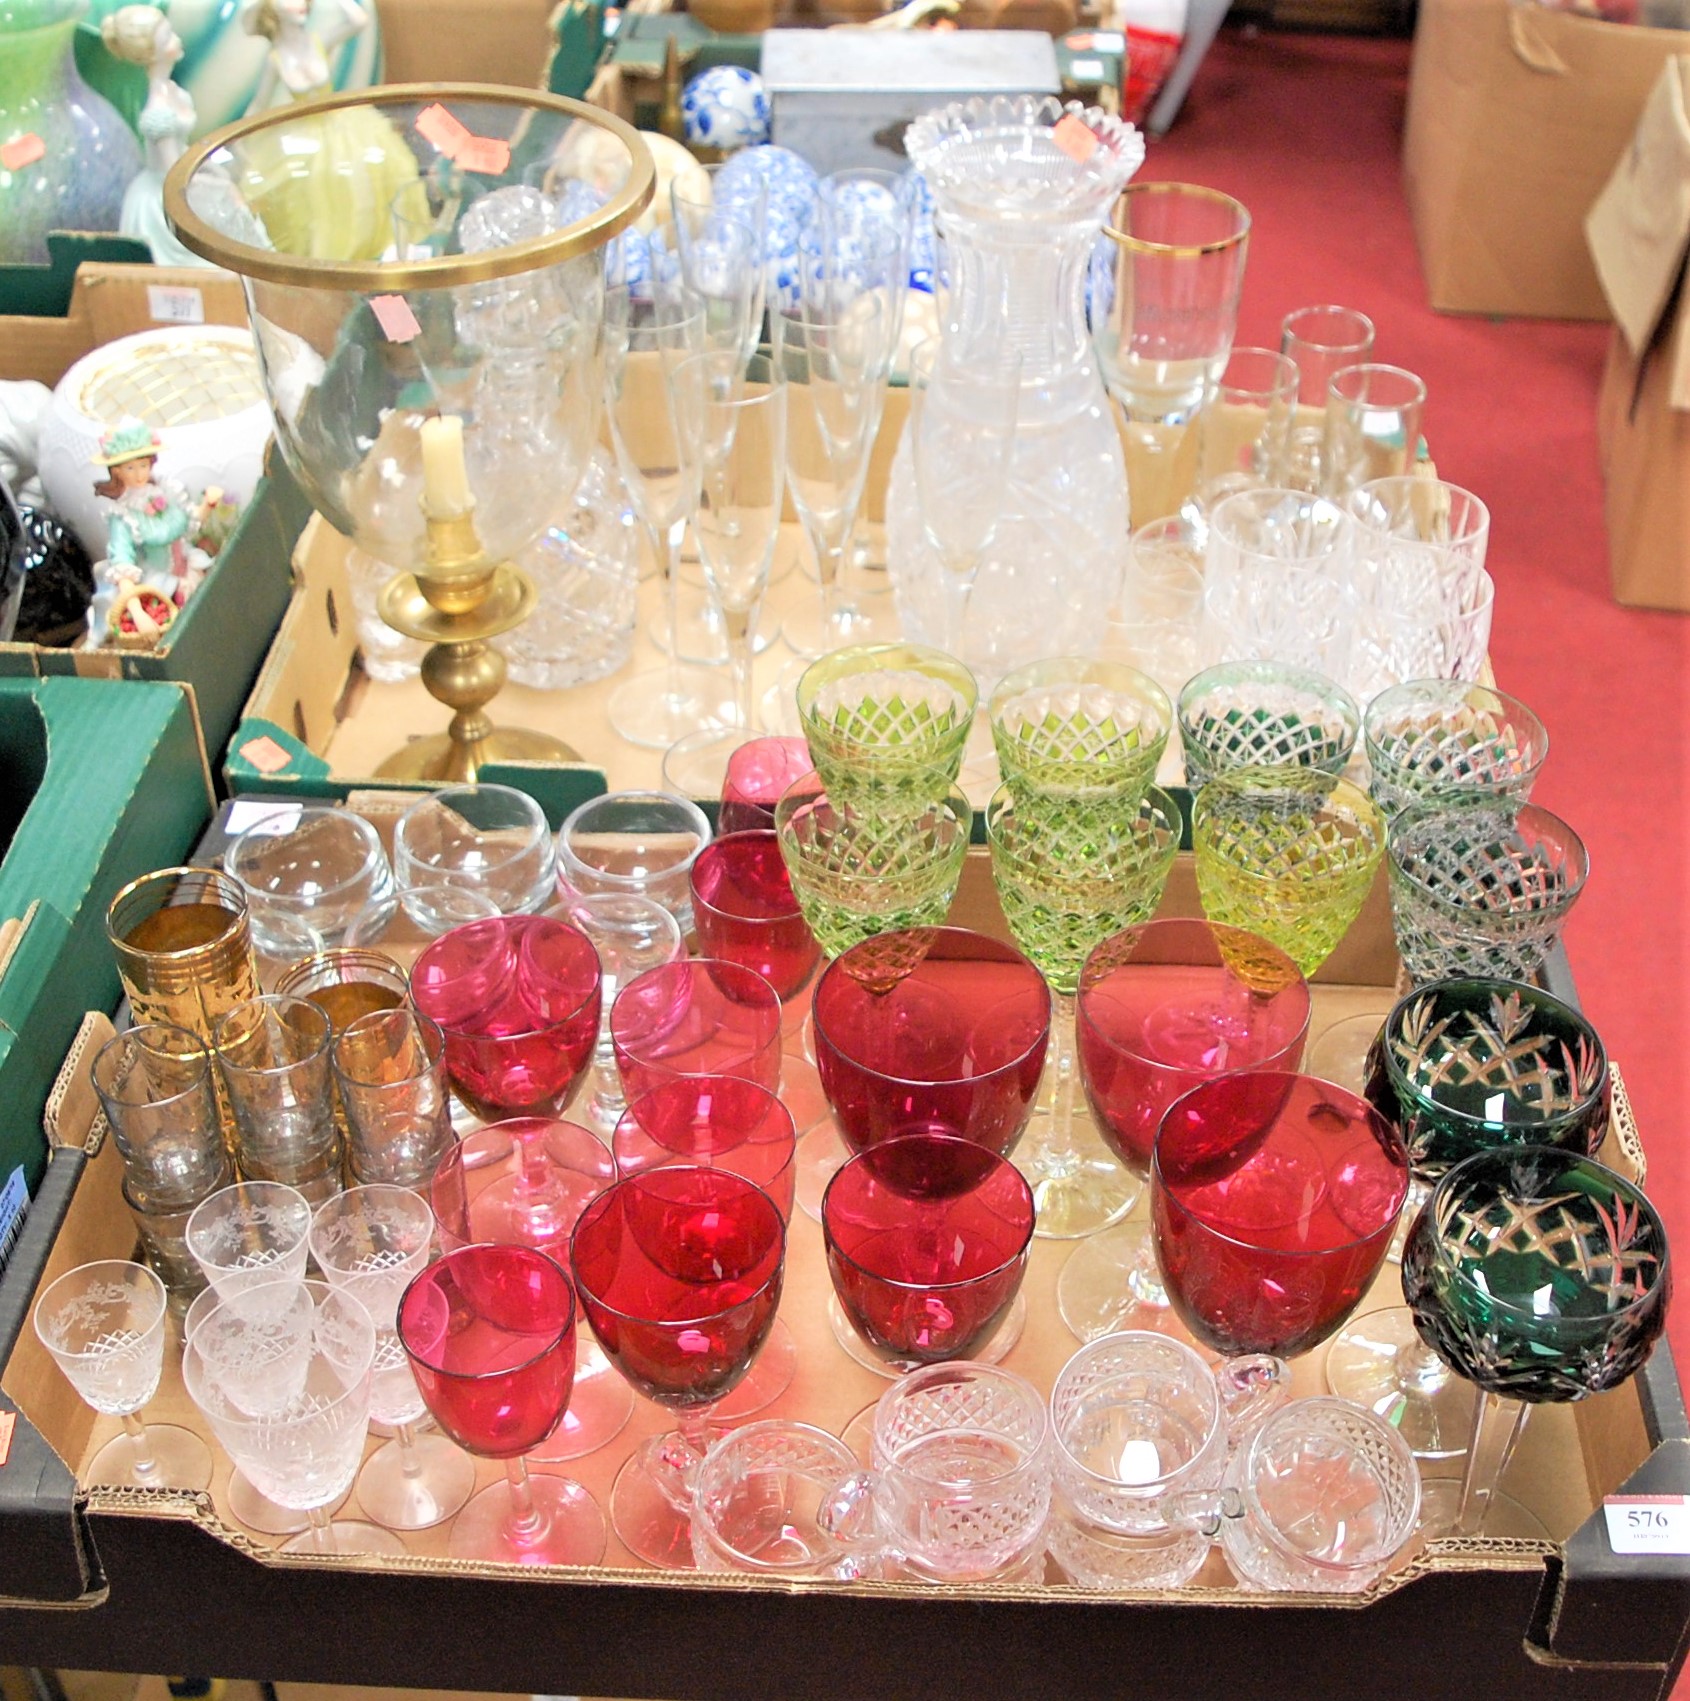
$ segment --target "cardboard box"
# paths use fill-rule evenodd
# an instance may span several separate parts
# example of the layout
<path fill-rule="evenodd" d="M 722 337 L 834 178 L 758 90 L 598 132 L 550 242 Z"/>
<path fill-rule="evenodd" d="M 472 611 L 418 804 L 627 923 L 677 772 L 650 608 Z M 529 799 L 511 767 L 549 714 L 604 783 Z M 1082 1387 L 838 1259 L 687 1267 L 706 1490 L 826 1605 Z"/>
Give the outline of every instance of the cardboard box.
<path fill-rule="evenodd" d="M 1515 0 L 1422 0 L 1412 63 L 1403 161 L 1404 179 L 1432 307 L 1442 311 L 1602 320 L 1608 311 L 1584 242 L 1582 220 L 1628 144 L 1661 63 L 1687 46 L 1682 32 L 1612 24 Z"/>
<path fill-rule="evenodd" d="M 1204 1686 L 1236 1655 L 1268 1676 L 1249 1693 L 1290 1697 L 1351 1687 L 1365 1661 L 1370 1688 L 1405 1698 L 1426 1693 L 1427 1625 L 1438 1625 L 1438 1694 L 1453 1701 L 1566 1697 L 1595 1701 L 1658 1699 L 1676 1668 L 1690 1597 L 1681 1561 L 1614 1559 L 1596 1503 L 1625 1481 L 1639 1491 L 1682 1492 L 1690 1480 L 1677 1387 L 1664 1348 L 1635 1383 L 1577 1407 L 1543 1408 L 1528 1427 L 1508 1485 L 1549 1523 L 1554 1544 L 1464 1540 L 1428 1547 L 1368 1593 L 1339 1601 L 1244 1593 L 1214 1558 L 1192 1587 L 1150 1594 L 1095 1595 L 1050 1582 L 967 1588 L 904 1582 L 769 1587 L 745 1576 L 655 1572 L 633 1565 L 613 1541 L 603 1566 L 536 1573 L 445 1560 L 445 1528 L 410 1536 L 406 1558 L 327 1559 L 277 1554 L 274 1541 L 237 1530 L 226 1511 L 227 1460 L 220 1456 L 210 1495 L 84 1486 L 85 1499 L 58 1504 L 59 1583 L 82 1588 L 58 1599 L 83 1611 L 0 1605 L 0 1658 L 265 1674 L 288 1680 L 736 1698 L 801 1693 L 827 1700 L 908 1694 L 912 1658 L 921 1660 L 921 1692 L 941 1698 L 1112 1694 L 1126 1669 L 1174 1694 L 1197 1646 L 1212 1651 Z M 55 1102 L 55 1138 L 79 1177 L 57 1238 L 26 1285 L 32 1291 L 78 1261 L 133 1249 L 117 1190 L 121 1164 L 91 1125 L 82 1076 L 103 1028 L 95 1017 L 73 1050 Z M 775 1410 L 838 1428 L 886 1385 L 842 1356 L 824 1318 L 827 1283 L 818 1225 L 800 1216 L 794 1223 L 782 1311 L 799 1344 L 799 1378 Z M 14 1344 L 2 1386 L 49 1490 L 71 1481 L 116 1425 L 80 1404 L 27 1331 Z M 1382 883 L 1316 990 L 1316 1025 L 1389 1008 L 1396 968 Z M 1068 1247 L 1036 1242 L 1026 1282 L 1030 1323 L 1007 1361 L 1046 1389 L 1074 1346 L 1054 1316 L 1054 1284 Z M 643 1404 L 623 1437 L 569 1468 L 603 1501 L 623 1458 L 668 1418 Z M 974 853 L 952 919 L 1002 934 L 987 858 Z M 149 1417 L 200 1427 L 171 1353 Z M 1621 1088 L 1610 1158 L 1635 1167 L 1639 1156 Z M 1164 910 L 1192 913 L 1194 883 L 1189 857 L 1177 864 Z M 9 1529 L 0 1523 L 0 1588 L 19 1593 Z M 1321 1386 L 1318 1352 L 1295 1367 L 1300 1392 Z M 1395 1274 L 1387 1270 L 1371 1303 L 1391 1302 Z M 17 1279 L 0 1287 L 17 1307 Z"/>
<path fill-rule="evenodd" d="M 16 924 L 0 940 L 0 1185 L 20 1166 L 32 1192 L 40 1181 L 48 1156 L 40 1119 L 54 1075 L 86 1008 L 114 1006 L 120 986 L 104 928 L 106 908 L 120 887 L 145 872 L 182 860 L 213 806 L 210 777 L 188 690 L 180 686 L 62 679 L 0 679 L 0 759 L 8 778 L 4 809 L 8 837 L 0 867 L 0 923 Z"/>
<path fill-rule="evenodd" d="M 541 87 L 553 41 L 548 23 L 554 0 L 475 0 L 468 7 L 459 0 L 376 0 L 382 35 L 383 77 L 388 83 L 435 82 L 504 84 L 529 89 Z"/>
<path fill-rule="evenodd" d="M 1633 140 L 1585 221 L 1590 252 L 1615 322 L 1598 402 L 1598 438 L 1613 593 L 1624 605 L 1690 611 L 1690 337 L 1682 278 L 1690 240 L 1690 54 L 1667 60 L 1646 103 Z"/>

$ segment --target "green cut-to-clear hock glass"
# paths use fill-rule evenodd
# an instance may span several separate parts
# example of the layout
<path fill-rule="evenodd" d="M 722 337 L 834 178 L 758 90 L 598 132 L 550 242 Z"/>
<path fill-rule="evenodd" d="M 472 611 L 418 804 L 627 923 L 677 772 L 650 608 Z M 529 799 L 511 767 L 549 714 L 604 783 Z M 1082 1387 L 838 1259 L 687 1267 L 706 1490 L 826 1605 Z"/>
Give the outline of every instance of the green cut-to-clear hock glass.
<path fill-rule="evenodd" d="M 1016 1149 L 1014 1160 L 1033 1189 L 1039 1215 L 1035 1232 L 1042 1238 L 1071 1239 L 1094 1233 L 1125 1217 L 1142 1192 L 1142 1179 L 1125 1166 L 1099 1135 L 1088 1109 L 1075 1103 L 1075 997 L 1084 961 L 1103 940 L 1150 919 L 1158 906 L 1180 844 L 1182 819 L 1178 806 L 1166 793 L 1152 786 L 1131 803 L 1117 796 L 1021 797 L 1006 783 L 993 795 L 985 815 L 997 894 L 1014 941 L 1044 975 L 1052 993 L 1053 1069 L 1049 1096 Z"/>
<path fill-rule="evenodd" d="M 1364 719 L 1364 745 L 1370 767 L 1372 796 L 1387 816 L 1424 799 L 1480 801 L 1502 797 L 1526 802 L 1549 750 L 1548 734 L 1540 718 L 1520 700 L 1487 687 L 1458 680 L 1419 680 L 1391 687 L 1372 699 Z"/>
<path fill-rule="evenodd" d="M 790 788 L 776 807 L 775 822 L 779 844 L 803 918 L 829 958 L 837 957 L 857 943 L 880 934 L 939 925 L 946 919 L 961 875 L 971 833 L 972 811 L 961 791 L 948 786 L 927 806 L 886 810 L 836 797 L 813 777 Z"/>
<path fill-rule="evenodd" d="M 1361 710 L 1349 693 L 1319 672 L 1273 661 L 1226 662 L 1195 675 L 1180 692 L 1177 715 L 1188 785 L 1195 791 L 1219 774 L 1244 767 L 1294 767 L 1341 775 L 1349 761 L 1360 732 Z"/>
<path fill-rule="evenodd" d="M 977 703 L 977 687 L 970 671 L 944 652 L 914 644 L 892 643 L 852 646 L 825 655 L 802 674 L 797 687 L 799 718 L 817 771 L 837 802 L 890 807 L 929 804 L 944 796 L 959 774 Z"/>
<path fill-rule="evenodd" d="M 1111 794 L 1130 799 L 1142 793 L 1153 779 L 1172 727 L 1172 707 L 1164 690 L 1147 675 L 1127 665 L 1078 657 L 1057 657 L 1036 662 L 1005 675 L 988 702 L 988 716 L 1002 778 L 1024 802 L 1035 794 L 1048 797 Z"/>
<path fill-rule="evenodd" d="M 1664 1329 L 1672 1285 L 1667 1236 L 1658 1214 L 1639 1188 L 1617 1172 L 1576 1153 L 1538 1145 L 1479 1153 L 1452 1167 L 1437 1184 L 1409 1234 L 1402 1260 L 1403 1291 L 1418 1332 L 1440 1359 L 1477 1389 L 1477 1415 L 1452 1527 L 1461 1534 L 1480 1528 L 1532 1404 L 1577 1401 L 1620 1385 L 1644 1365 Z"/>
<path fill-rule="evenodd" d="M 1193 808 L 1192 836 L 1198 885 L 1204 913 L 1210 921 L 1257 933 L 1286 952 L 1306 976 L 1312 974 L 1339 944 L 1363 905 L 1385 847 L 1383 818 L 1363 791 L 1340 777 L 1305 769 L 1257 767 L 1221 775 L 1198 791 Z"/>
<path fill-rule="evenodd" d="M 1435 983 L 1412 992 L 1395 1006 L 1367 1055 L 1365 1096 L 1403 1138 L 1422 1197 L 1434 1178 L 1469 1156 L 1506 1147 L 1554 1146 L 1584 1158 L 1598 1151 L 1609 1123 L 1609 1074 L 1603 1042 L 1579 1013 L 1542 989 L 1506 981 L 1462 979 Z M 1472 1392 L 1422 1338 L 1407 1307 L 1393 1307 L 1361 1315 L 1336 1336 L 1326 1356 L 1327 1381 L 1333 1392 L 1387 1415 L 1416 1453 L 1427 1459 L 1459 1458 L 1472 1440 Z"/>

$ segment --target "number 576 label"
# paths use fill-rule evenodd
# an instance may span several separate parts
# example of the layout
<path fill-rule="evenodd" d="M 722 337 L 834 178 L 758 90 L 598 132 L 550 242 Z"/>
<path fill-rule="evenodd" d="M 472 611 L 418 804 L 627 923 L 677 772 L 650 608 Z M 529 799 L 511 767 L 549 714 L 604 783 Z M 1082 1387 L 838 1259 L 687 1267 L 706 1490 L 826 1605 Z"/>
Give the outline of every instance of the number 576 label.
<path fill-rule="evenodd" d="M 1690 1555 L 1690 1497 L 1679 1495 L 1622 1495 L 1605 1498 L 1603 1506 L 1611 1548 L 1618 1555 L 1645 1554 Z"/>

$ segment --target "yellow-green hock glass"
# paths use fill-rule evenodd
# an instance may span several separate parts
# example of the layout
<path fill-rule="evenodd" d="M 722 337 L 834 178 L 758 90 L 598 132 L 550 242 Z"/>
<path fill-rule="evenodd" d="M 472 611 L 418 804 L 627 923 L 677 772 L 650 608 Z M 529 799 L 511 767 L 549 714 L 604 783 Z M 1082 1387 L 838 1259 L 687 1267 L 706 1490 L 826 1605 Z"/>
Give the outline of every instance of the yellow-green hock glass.
<path fill-rule="evenodd" d="M 1252 930 L 1284 950 L 1305 975 L 1312 975 L 1338 945 L 1362 907 L 1384 851 L 1385 827 L 1378 809 L 1361 789 L 1343 778 L 1309 770 L 1246 768 L 1216 777 L 1197 793 L 1193 809 L 1193 842 L 1199 891 L 1205 915 L 1213 922 Z"/>
<path fill-rule="evenodd" d="M 1125 664 L 1072 656 L 1041 660 L 1005 675 L 988 702 L 988 714 L 1002 778 L 1019 796 L 1138 795 L 1151 783 L 1173 725 L 1173 710 L 1166 692 L 1149 676 Z"/>
<path fill-rule="evenodd" d="M 890 643 L 852 646 L 825 655 L 805 671 L 796 687 L 800 720 L 816 769 L 837 802 L 931 803 L 945 796 L 958 777 L 978 698 L 976 682 L 966 667 L 942 651 L 914 644 Z"/>

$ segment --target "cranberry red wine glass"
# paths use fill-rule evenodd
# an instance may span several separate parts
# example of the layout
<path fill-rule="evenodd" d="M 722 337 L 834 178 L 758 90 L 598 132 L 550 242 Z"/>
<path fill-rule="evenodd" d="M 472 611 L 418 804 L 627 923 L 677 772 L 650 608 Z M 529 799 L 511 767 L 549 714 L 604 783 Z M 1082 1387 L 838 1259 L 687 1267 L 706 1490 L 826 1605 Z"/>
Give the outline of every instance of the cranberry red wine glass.
<path fill-rule="evenodd" d="M 763 1190 L 725 1169 L 670 1165 L 625 1177 L 586 1208 L 571 1240 L 574 1276 L 586 1315 L 603 1348 L 637 1391 L 677 1414 L 678 1430 L 650 1439 L 625 1462 L 611 1491 L 614 1530 L 630 1552 L 656 1566 L 690 1567 L 691 1484 L 711 1438 L 710 1413 L 744 1378 L 772 1330 L 781 1293 L 786 1230 L 779 1210 Z"/>
<path fill-rule="evenodd" d="M 1193 1089 L 1168 1109 L 1158 1134 L 1151 1171 L 1152 1218 L 1157 1256 L 1171 1305 L 1199 1341 L 1224 1354 L 1260 1352 L 1291 1358 L 1324 1341 L 1354 1310 L 1384 1261 L 1408 1186 L 1408 1156 L 1396 1131 L 1366 1101 L 1329 1082 L 1285 1072 L 1250 1071 L 1221 1076 Z"/>
<path fill-rule="evenodd" d="M 773 828 L 776 803 L 792 784 L 806 777 L 814 768 L 806 740 L 800 737 L 771 736 L 753 739 L 741 745 L 729 759 L 720 800 L 717 831 L 724 836 L 750 829 Z"/>
<path fill-rule="evenodd" d="M 411 973 L 411 993 L 417 1008 L 437 1022 L 445 1033 L 447 1069 L 457 1093 L 477 1116 L 489 1122 L 511 1114 L 557 1115 L 567 1106 L 592 1056 L 600 1009 L 600 970 L 596 949 L 580 930 L 553 916 L 514 915 L 473 922 L 444 933 L 421 953 Z"/>
<path fill-rule="evenodd" d="M 701 950 L 707 956 L 740 964 L 768 980 L 783 1003 L 796 996 L 809 981 L 822 955 L 798 905 L 775 831 L 768 827 L 720 836 L 701 851 L 691 870 L 694 921 Z"/>
<path fill-rule="evenodd" d="M 1126 929 L 1095 947 L 1082 970 L 1076 1004 L 1076 1045 L 1080 1078 L 1098 1131 L 1127 1167 L 1140 1177 L 1148 1175 L 1156 1135 L 1167 1107 L 1192 1088 L 1218 1075 L 1244 1069 L 1281 1071 L 1296 1070 L 1310 1019 L 1310 996 L 1305 979 L 1287 954 L 1258 935 L 1192 918 L 1165 918 Z M 1127 1327 L 1154 1327 L 1165 1318 L 1167 1301 L 1159 1279 L 1149 1230 L 1147 1197 L 1141 1214 L 1082 1243 L 1065 1263 L 1058 1282 L 1058 1306 L 1068 1327 L 1083 1341 Z"/>
<path fill-rule="evenodd" d="M 508 1119 L 468 1133 L 450 1150 L 432 1178 L 430 1199 L 442 1248 L 449 1252 L 470 1244 L 523 1245 L 546 1253 L 567 1268 L 569 1237 L 584 1207 L 616 1179 L 615 1163 L 605 1142 L 585 1128 L 567 1121 L 534 1117 Z M 632 1416 L 632 1397 L 590 1336 L 577 1342 L 573 1385 L 564 1417 L 551 1437 L 536 1445 L 530 1456 L 538 1463 L 580 1458 L 611 1441 Z"/>
<path fill-rule="evenodd" d="M 963 928 L 933 927 L 876 935 L 835 958 L 818 981 L 813 1005 L 818 1071 L 839 1128 L 851 1149 L 861 1151 L 902 1134 L 925 1132 L 955 1134 L 1000 1155 L 1011 1151 L 1033 1112 L 1049 1039 L 1052 1001 L 1043 976 L 1023 954 L 1009 945 Z"/>
<path fill-rule="evenodd" d="M 726 1076 L 685 1076 L 663 1083 L 630 1105 L 615 1133 L 613 1147 L 619 1176 L 677 1164 L 727 1169 L 759 1185 L 770 1197 L 790 1224 L 796 1193 L 796 1126 L 791 1112 L 779 1097 L 756 1083 Z M 796 1372 L 797 1348 L 790 1332 L 777 1316 L 769 1338 L 744 1381 L 716 1409 L 723 1420 L 743 1418 L 763 1409 L 786 1392 Z"/>
<path fill-rule="evenodd" d="M 617 1064 L 630 1103 L 667 1080 L 682 1075 L 735 1075 L 776 1091 L 780 1083 L 780 1001 L 771 985 L 752 968 L 714 958 L 695 958 L 650 969 L 622 987 L 612 1008 L 611 1029 Z"/>
<path fill-rule="evenodd" d="M 1026 1311 L 1018 1301 L 1033 1235 L 1036 1208 L 1030 1186 L 1013 1163 L 973 1142 L 950 1134 L 922 1132 L 890 1138 L 856 1154 L 835 1174 L 823 1199 L 822 1228 L 835 1301 L 829 1310 L 835 1336 L 854 1360 L 884 1376 L 896 1376 L 924 1364 L 954 1359 L 996 1362 L 1016 1344 Z"/>
<path fill-rule="evenodd" d="M 533 1565 L 592 1565 L 603 1556 L 606 1530 L 598 1506 L 576 1481 L 547 1472 L 530 1474 L 525 1457 L 556 1430 L 570 1399 L 577 1336 L 575 1298 L 569 1276 L 555 1260 L 532 1247 L 471 1245 L 448 1252 L 411 1281 L 399 1305 L 398 1327 L 423 1396 L 440 1427 L 468 1452 L 503 1461 L 507 1480 L 480 1492 L 459 1514 L 451 1529 L 448 1550 L 453 1557 Z"/>

